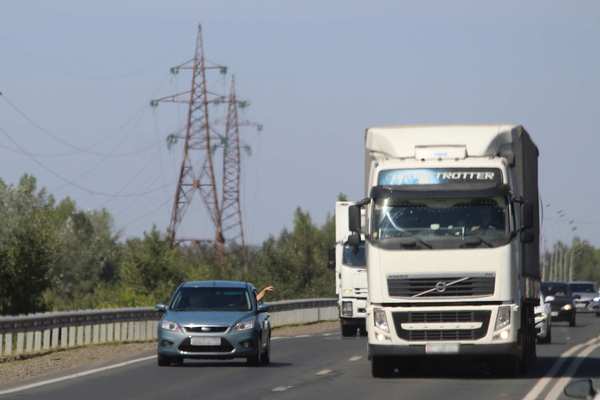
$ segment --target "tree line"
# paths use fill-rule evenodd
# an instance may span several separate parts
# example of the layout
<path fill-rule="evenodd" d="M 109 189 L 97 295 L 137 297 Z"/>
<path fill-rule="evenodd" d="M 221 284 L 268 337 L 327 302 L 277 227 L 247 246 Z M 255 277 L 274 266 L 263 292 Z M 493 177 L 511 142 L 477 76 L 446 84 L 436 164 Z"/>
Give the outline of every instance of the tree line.
<path fill-rule="evenodd" d="M 266 239 L 261 245 L 244 247 L 228 246 L 224 264 L 217 264 L 212 246 L 196 245 L 171 247 L 165 233 L 153 227 L 140 237 L 123 239 L 114 226 L 113 218 L 107 210 L 81 210 L 70 197 L 58 201 L 43 188 L 39 188 L 34 176 L 24 175 L 15 186 L 0 182 L 0 315 L 10 315 L 57 310 L 148 306 L 167 300 L 173 289 L 182 281 L 197 279 L 229 279 L 250 281 L 259 287 L 269 284 L 276 288 L 270 300 L 330 296 L 334 296 L 334 275 L 327 267 L 327 248 L 333 245 L 335 238 L 334 218 L 330 214 L 322 225 L 315 224 L 309 213 L 299 208 L 295 210 L 292 227 Z"/>

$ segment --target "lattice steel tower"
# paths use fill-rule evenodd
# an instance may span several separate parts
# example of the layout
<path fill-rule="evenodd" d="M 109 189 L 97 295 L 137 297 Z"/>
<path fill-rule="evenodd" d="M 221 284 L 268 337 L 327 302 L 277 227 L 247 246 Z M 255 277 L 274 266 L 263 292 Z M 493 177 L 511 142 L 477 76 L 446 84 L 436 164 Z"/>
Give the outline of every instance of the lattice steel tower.
<path fill-rule="evenodd" d="M 224 75 L 228 69 L 221 65 L 208 65 L 205 58 L 201 24 L 199 25 L 196 42 L 194 57 L 186 62 L 171 68 L 171 72 L 175 74 L 182 70 L 192 70 L 191 90 L 152 100 L 151 105 L 156 106 L 161 102 L 188 103 L 187 119 L 183 135 L 179 137 L 184 140 L 183 153 L 173 204 L 168 234 L 173 245 L 179 241 L 177 231 L 192 201 L 195 192 L 199 192 L 215 228 L 215 235 L 214 242 L 218 259 L 222 259 L 224 252 L 224 240 L 221 216 L 221 210 L 213 161 L 213 145 L 211 141 L 213 132 L 209 117 L 209 104 L 221 104 L 227 99 L 223 96 L 214 93 L 208 90 L 206 74 L 208 70 L 215 69 Z"/>

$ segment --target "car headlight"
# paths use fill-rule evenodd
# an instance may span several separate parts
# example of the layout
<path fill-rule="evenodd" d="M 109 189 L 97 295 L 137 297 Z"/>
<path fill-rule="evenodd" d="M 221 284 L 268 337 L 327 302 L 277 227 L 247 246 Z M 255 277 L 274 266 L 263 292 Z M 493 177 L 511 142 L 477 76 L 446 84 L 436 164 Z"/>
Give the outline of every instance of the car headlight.
<path fill-rule="evenodd" d="M 567 311 L 572 309 L 574 307 L 570 304 L 567 304 L 563 306 L 562 309 L 563 310 Z"/>
<path fill-rule="evenodd" d="M 506 327 L 510 325 L 511 315 L 511 306 L 499 306 L 495 326 L 495 331 L 497 331 Z"/>
<path fill-rule="evenodd" d="M 179 324 L 175 322 L 166 320 L 162 320 L 160 325 L 161 329 L 174 332 L 181 332 L 183 331 Z"/>
<path fill-rule="evenodd" d="M 600 302 L 600 297 L 596 297 L 591 300 L 594 302 Z"/>
<path fill-rule="evenodd" d="M 233 328 L 234 331 L 242 331 L 249 330 L 254 328 L 254 319 L 249 319 L 247 320 L 241 321 L 235 324 Z"/>
<path fill-rule="evenodd" d="M 374 323 L 375 327 L 376 327 L 382 330 L 382 331 L 389 332 L 389 327 L 386 316 L 385 311 L 382 309 L 376 308 L 373 310 L 374 316 Z"/>

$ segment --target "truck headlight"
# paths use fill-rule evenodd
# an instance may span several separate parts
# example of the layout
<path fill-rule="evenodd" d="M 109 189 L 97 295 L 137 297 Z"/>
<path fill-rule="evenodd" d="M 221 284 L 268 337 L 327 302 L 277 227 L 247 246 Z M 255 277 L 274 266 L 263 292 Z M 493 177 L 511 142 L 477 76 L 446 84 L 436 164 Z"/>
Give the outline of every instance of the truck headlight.
<path fill-rule="evenodd" d="M 342 316 L 351 317 L 353 313 L 353 305 L 351 301 L 343 301 L 342 304 Z"/>
<path fill-rule="evenodd" d="M 389 333 L 389 327 L 386 316 L 385 311 L 382 309 L 376 308 L 373 310 L 374 318 L 374 326 L 382 330 Z"/>
<path fill-rule="evenodd" d="M 511 315 L 511 306 L 500 306 L 498 309 L 496 321 L 495 326 L 495 331 L 497 331 L 506 327 L 510 325 Z"/>
<path fill-rule="evenodd" d="M 243 331 L 253 329 L 254 325 L 254 319 L 249 319 L 247 320 L 241 321 L 234 325 L 233 330 L 234 331 Z"/>
<path fill-rule="evenodd" d="M 568 311 L 572 309 L 574 307 L 570 304 L 567 304 L 563 306 L 562 309 L 563 310 Z"/>
<path fill-rule="evenodd" d="M 162 320 L 160 325 L 161 329 L 173 332 L 184 332 L 178 323 L 166 320 Z"/>

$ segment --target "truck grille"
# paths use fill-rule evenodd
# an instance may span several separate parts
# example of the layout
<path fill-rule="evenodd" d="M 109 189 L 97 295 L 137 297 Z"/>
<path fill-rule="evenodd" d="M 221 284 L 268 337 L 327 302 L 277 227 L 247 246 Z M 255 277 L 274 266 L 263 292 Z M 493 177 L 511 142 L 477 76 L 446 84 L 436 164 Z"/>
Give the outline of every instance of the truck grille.
<path fill-rule="evenodd" d="M 233 347 L 226 339 L 222 338 L 220 346 L 192 346 L 189 338 L 185 338 L 187 339 L 183 340 L 179 347 L 178 346 L 179 350 L 187 352 L 200 353 L 228 353 L 232 351 Z"/>
<path fill-rule="evenodd" d="M 432 297 L 475 297 L 490 296 L 494 294 L 495 280 L 495 276 L 448 276 L 416 277 L 412 278 L 408 277 L 394 277 L 390 276 L 387 280 L 388 290 L 389 295 L 393 297 L 421 297 L 425 298 Z"/>
<path fill-rule="evenodd" d="M 481 311 L 437 311 L 415 312 L 396 312 L 392 313 L 396 332 L 399 338 L 409 341 L 432 341 L 455 340 L 475 340 L 480 339 L 486 335 L 490 319 L 491 311 L 487 310 Z M 440 323 L 442 322 L 482 322 L 482 327 L 475 329 L 430 330 L 407 330 L 402 328 L 402 323 Z"/>

